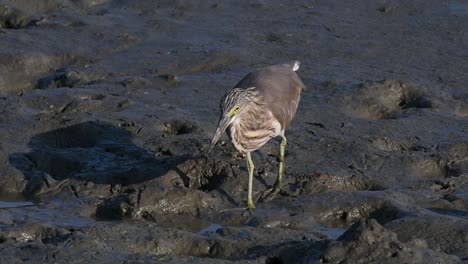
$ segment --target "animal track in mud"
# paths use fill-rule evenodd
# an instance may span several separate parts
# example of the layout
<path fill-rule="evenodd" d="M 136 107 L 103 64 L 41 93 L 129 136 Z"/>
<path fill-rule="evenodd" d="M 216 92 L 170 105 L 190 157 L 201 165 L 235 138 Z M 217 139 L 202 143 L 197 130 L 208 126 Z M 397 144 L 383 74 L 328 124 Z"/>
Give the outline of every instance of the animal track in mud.
<path fill-rule="evenodd" d="M 191 188 L 209 192 L 217 188 L 223 184 L 226 179 L 233 176 L 233 172 L 231 168 L 230 164 L 222 161 L 206 158 L 200 158 L 196 159 L 190 159 L 179 165 L 179 169 L 180 169 L 183 175 L 184 187 Z"/>
<path fill-rule="evenodd" d="M 171 120 L 173 121 L 166 122 L 162 130 L 164 133 L 172 135 L 180 135 L 194 133 L 198 131 L 199 129 L 198 125 L 195 124 L 191 122 L 182 120 Z"/>
<path fill-rule="evenodd" d="M 382 80 L 384 81 L 362 83 L 357 87 L 355 92 L 348 99 L 352 101 L 348 104 L 353 107 L 352 111 L 356 116 L 374 119 L 388 119 L 397 118 L 404 109 L 413 108 L 431 108 L 432 104 L 424 95 L 420 88 L 410 84 L 407 84 L 401 81 L 391 80 Z"/>

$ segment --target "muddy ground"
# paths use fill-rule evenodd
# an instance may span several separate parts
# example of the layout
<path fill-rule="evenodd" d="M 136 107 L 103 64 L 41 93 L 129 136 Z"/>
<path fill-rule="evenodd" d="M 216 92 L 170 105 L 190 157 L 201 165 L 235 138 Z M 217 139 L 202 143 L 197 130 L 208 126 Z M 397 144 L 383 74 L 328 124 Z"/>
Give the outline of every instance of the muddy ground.
<path fill-rule="evenodd" d="M 468 262 L 468 2 L 461 0 L 336 1 L 332 0 L 294 1 L 266 0 L 260 1 L 0 0 L 0 263 L 453 263 Z M 256 201 L 257 208 L 254 212 L 220 210 L 244 206 L 247 193 L 247 174 L 243 163 L 226 137 L 208 155 L 207 147 L 218 122 L 220 97 L 249 71 L 262 66 L 295 60 L 303 62 L 299 74 L 306 85 L 296 117 L 288 131 L 284 194 L 269 202 Z M 274 140 L 253 155 L 255 165 L 254 196 L 257 200 L 274 181 L 277 173 L 278 141 Z"/>

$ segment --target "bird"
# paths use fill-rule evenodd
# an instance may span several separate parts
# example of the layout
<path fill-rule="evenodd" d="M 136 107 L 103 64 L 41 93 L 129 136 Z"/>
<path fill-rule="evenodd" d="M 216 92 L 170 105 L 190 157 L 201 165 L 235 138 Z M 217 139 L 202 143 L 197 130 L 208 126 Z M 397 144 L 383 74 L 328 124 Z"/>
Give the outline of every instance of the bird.
<path fill-rule="evenodd" d="M 212 150 L 224 132 L 228 129 L 228 136 L 234 146 L 245 158 L 249 178 L 248 185 L 247 210 L 255 209 L 252 196 L 254 164 L 251 156 L 252 152 L 260 148 L 273 138 L 281 137 L 280 145 L 278 174 L 273 188 L 269 189 L 266 197 L 273 197 L 281 191 L 281 182 L 283 177 L 285 149 L 287 142 L 285 131 L 296 113 L 300 99 L 301 93 L 305 86 L 296 72 L 300 66 L 300 61 L 292 61 L 292 62 L 259 68 L 249 73 L 224 95 L 220 103 L 221 113 L 218 124 L 210 145 L 209 152 Z"/>

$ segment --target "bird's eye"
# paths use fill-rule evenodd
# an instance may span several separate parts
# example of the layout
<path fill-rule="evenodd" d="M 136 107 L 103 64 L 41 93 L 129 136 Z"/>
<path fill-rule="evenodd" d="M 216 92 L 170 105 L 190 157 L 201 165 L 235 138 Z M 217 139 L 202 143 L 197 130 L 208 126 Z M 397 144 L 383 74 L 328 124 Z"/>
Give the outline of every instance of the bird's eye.
<path fill-rule="evenodd" d="M 229 113 L 231 117 L 237 114 L 240 108 L 240 107 L 241 106 L 237 105 L 231 109 L 230 113 Z"/>

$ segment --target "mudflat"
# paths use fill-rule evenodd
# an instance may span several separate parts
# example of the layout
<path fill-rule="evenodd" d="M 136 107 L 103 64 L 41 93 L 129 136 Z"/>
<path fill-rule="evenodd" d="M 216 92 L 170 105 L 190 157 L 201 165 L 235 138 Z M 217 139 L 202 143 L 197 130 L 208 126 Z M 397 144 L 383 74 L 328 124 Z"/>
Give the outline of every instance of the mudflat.
<path fill-rule="evenodd" d="M 468 4 L 464 0 L 366 1 L 317 0 L 313 1 L 248 1 L 14 0 L 0 0 L 0 263 L 458 263 L 468 261 Z M 256 68 L 293 60 L 302 61 L 298 73 L 308 88 L 303 91 L 297 114 L 286 132 L 287 140 L 284 193 L 269 202 L 256 201 L 275 182 L 279 144 L 275 139 L 251 155 L 255 161 L 254 197 L 257 209 L 251 213 L 241 210 L 222 210 L 245 206 L 248 179 L 245 164 L 225 136 L 210 154 L 208 148 L 220 114 L 219 103 L 222 96 L 246 74 Z"/>

